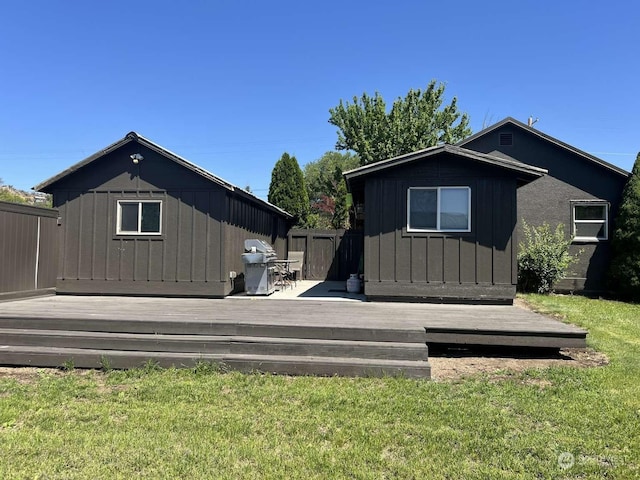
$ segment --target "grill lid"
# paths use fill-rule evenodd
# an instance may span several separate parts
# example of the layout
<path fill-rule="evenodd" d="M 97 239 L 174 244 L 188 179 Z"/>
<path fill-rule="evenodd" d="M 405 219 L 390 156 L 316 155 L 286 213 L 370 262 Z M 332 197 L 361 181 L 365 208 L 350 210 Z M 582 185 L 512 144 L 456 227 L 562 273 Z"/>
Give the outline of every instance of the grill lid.
<path fill-rule="evenodd" d="M 275 250 L 267 242 L 257 239 L 245 239 L 244 244 L 244 248 L 246 252 L 255 253 L 261 253 L 266 254 L 275 255 Z"/>
<path fill-rule="evenodd" d="M 242 254 L 242 259 L 245 264 L 263 264 L 276 259 L 277 254 L 270 244 L 258 239 L 246 239 L 244 242 L 244 247 L 246 253 Z"/>

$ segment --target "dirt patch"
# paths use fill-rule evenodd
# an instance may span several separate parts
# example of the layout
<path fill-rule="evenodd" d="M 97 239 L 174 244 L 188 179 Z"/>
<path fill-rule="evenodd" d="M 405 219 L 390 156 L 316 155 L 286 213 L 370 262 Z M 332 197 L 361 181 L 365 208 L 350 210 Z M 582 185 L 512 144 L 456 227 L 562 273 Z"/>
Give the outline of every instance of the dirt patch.
<path fill-rule="evenodd" d="M 43 369 L 31 367 L 0 367 L 0 379 L 4 380 L 7 379 L 12 379 L 22 383 L 30 384 L 36 382 L 42 375 L 43 371 L 59 372 L 55 369 Z"/>
<path fill-rule="evenodd" d="M 605 355 L 592 349 L 563 349 L 558 352 L 537 352 L 533 350 L 529 352 L 497 350 L 475 350 L 452 349 L 430 352 L 429 361 L 432 368 L 432 379 L 438 381 L 456 380 L 478 374 L 484 374 L 495 380 L 506 378 L 505 372 L 520 372 L 530 369 L 542 369 L 554 366 L 562 366 L 578 368 L 589 368 L 607 365 L 609 361 Z M 34 383 L 44 375 L 62 376 L 71 374 L 82 375 L 88 375 L 92 370 L 83 370 L 79 369 L 72 372 L 66 372 L 60 369 L 48 368 L 20 367 L 0 367 L 0 379 L 14 379 L 19 382 L 29 384 Z M 542 388 L 546 380 L 532 378 L 529 382 L 539 384 Z"/>
<path fill-rule="evenodd" d="M 63 376 L 71 374 L 85 375 L 89 374 L 92 370 L 84 370 L 78 369 L 71 372 L 56 368 L 19 367 L 0 367 L 0 380 L 7 379 L 13 379 L 24 384 L 32 384 L 37 382 L 42 376 Z"/>
<path fill-rule="evenodd" d="M 432 368 L 432 379 L 437 380 L 454 380 L 478 374 L 486 374 L 493 378 L 499 378 L 504 377 L 504 371 L 519 372 L 531 369 L 543 369 L 555 366 L 582 368 L 589 368 L 603 366 L 609 363 L 607 356 L 590 348 L 584 349 L 561 349 L 558 353 L 538 354 L 532 351 L 528 354 L 506 355 L 496 351 L 491 352 L 457 351 L 443 351 L 430 354 L 429 361 Z"/>

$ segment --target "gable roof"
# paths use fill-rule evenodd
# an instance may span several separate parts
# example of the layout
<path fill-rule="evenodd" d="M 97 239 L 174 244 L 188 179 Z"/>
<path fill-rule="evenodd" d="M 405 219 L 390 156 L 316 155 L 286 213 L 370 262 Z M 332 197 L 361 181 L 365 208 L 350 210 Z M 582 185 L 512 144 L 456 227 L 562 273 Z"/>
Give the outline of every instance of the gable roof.
<path fill-rule="evenodd" d="M 50 178 L 32 188 L 36 191 L 42 191 L 67 176 L 85 167 L 100 158 L 131 142 L 136 142 L 158 153 L 168 159 L 173 161 L 179 165 L 199 175 L 207 180 L 232 192 L 234 192 L 266 207 L 288 218 L 293 218 L 292 215 L 280 208 L 256 196 L 249 192 L 230 183 L 163 147 L 133 131 L 131 131 L 123 138 Z"/>
<path fill-rule="evenodd" d="M 512 125 L 543 140 L 555 145 L 576 155 L 584 159 L 625 177 L 629 177 L 630 173 L 623 169 L 607 162 L 597 157 L 559 140 L 511 117 L 507 117 L 501 121 L 484 129 L 457 143 L 456 146 L 464 146 L 476 139 L 486 135 L 506 125 Z"/>
<path fill-rule="evenodd" d="M 501 157 L 494 155 L 486 154 L 463 148 L 459 146 L 445 144 L 425 149 L 367 165 L 345 172 L 344 175 L 348 182 L 354 179 L 376 172 L 382 171 L 393 167 L 410 163 L 443 153 L 448 153 L 480 163 L 506 169 L 515 172 L 519 175 L 519 179 L 527 183 L 546 174 L 547 170 L 506 158 Z"/>

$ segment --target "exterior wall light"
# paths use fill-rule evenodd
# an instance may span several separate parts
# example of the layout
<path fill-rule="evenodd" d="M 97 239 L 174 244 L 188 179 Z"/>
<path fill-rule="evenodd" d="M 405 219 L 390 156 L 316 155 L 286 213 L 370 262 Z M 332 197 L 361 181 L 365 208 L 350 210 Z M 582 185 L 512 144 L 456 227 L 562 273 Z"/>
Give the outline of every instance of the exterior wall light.
<path fill-rule="evenodd" d="M 130 157 L 132 160 L 134 164 L 138 164 L 139 162 L 140 161 L 144 159 L 144 158 L 141 154 L 137 153 L 130 155 Z"/>

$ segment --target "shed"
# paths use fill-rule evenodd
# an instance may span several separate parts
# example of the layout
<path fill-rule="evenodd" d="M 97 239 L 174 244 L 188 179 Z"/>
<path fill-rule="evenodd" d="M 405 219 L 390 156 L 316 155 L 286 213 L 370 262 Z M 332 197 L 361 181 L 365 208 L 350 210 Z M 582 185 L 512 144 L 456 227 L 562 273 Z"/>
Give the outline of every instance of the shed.
<path fill-rule="evenodd" d="M 53 195 L 53 203 L 60 216 L 59 269 L 56 287 L 58 293 L 222 297 L 243 289 L 243 268 L 241 257 L 245 238 L 260 238 L 272 244 L 281 255 L 285 255 L 287 230 L 292 216 L 275 206 L 254 196 L 136 133 L 131 131 L 122 139 L 33 188 Z"/>
<path fill-rule="evenodd" d="M 521 232 L 523 219 L 529 225 L 538 226 L 546 222 L 553 227 L 563 223 L 566 235 L 574 239 L 569 252 L 578 256 L 577 262 L 571 265 L 567 277 L 554 286 L 556 290 L 600 294 L 606 291 L 606 276 L 611 256 L 610 241 L 624 186 L 630 173 L 599 158 L 561 141 L 531 126 L 509 117 L 461 141 L 458 145 L 471 150 L 487 153 L 545 169 L 549 174 L 518 190 L 518 225 Z"/>
<path fill-rule="evenodd" d="M 543 176 L 545 170 L 510 160 L 449 145 L 441 145 L 354 169 L 344 173 L 356 211 L 362 215 L 359 221 L 364 231 L 364 293 L 371 299 L 392 299 L 465 302 L 472 301 L 513 302 L 517 282 L 517 241 L 515 235 L 518 188 Z"/>

